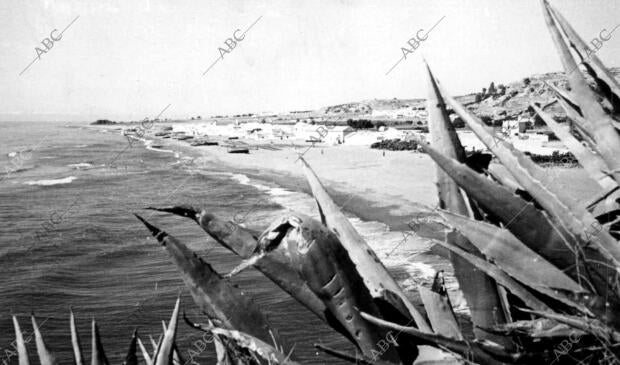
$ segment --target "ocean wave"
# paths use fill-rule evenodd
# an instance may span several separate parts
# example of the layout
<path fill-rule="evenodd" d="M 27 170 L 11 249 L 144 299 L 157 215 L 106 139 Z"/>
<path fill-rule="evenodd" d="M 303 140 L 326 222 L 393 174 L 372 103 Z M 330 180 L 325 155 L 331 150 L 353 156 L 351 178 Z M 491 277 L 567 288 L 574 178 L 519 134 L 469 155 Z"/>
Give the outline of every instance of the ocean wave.
<path fill-rule="evenodd" d="M 92 163 L 84 162 L 80 162 L 82 163 L 70 164 L 66 166 L 76 169 L 86 169 L 92 167 L 93 167 Z"/>
<path fill-rule="evenodd" d="M 253 185 L 249 183 L 251 181 L 249 177 L 245 175 L 241 174 L 233 174 L 232 173 L 231 178 L 241 184 L 248 185 Z"/>
<path fill-rule="evenodd" d="M 28 181 L 23 184 L 29 185 L 46 186 L 50 186 L 62 184 L 68 184 L 77 179 L 75 176 L 69 176 L 69 177 L 58 179 L 48 179 L 32 181 Z"/>
<path fill-rule="evenodd" d="M 352 214 L 345 213 L 354 227 L 365 239 L 377 254 L 380 259 L 389 267 L 403 267 L 411 276 L 424 281 L 432 281 L 435 271 L 432 266 L 421 262 L 411 262 L 408 258 L 413 255 L 428 251 L 430 247 L 428 243 L 409 232 L 393 231 L 384 223 L 376 221 L 365 221 Z M 242 184 L 252 186 L 267 193 L 271 200 L 292 212 L 297 212 L 318 218 L 319 214 L 315 200 L 308 194 L 279 187 L 271 187 L 262 182 L 250 178 L 243 174 L 236 173 L 230 175 L 230 178 Z"/>
<path fill-rule="evenodd" d="M 35 167 L 33 165 L 32 167 L 28 167 L 12 168 L 6 168 L 5 166 L 5 172 L 0 172 L 0 177 L 4 178 L 9 177 L 13 174 L 16 173 L 24 172 L 25 171 L 31 170 Z"/>
<path fill-rule="evenodd" d="M 20 155 L 31 152 L 34 150 L 31 148 L 28 149 L 21 150 L 17 151 L 14 151 L 7 153 L 7 157 L 12 158 L 14 158 Z M 30 159 L 30 156 L 24 156 L 23 159 Z"/>
<path fill-rule="evenodd" d="M 377 221 L 365 221 L 354 215 L 347 212 L 345 214 L 355 228 L 366 241 L 389 270 L 405 271 L 406 275 L 397 280 L 403 289 L 407 291 L 415 291 L 420 284 L 431 285 L 437 271 L 433 265 L 439 258 L 430 252 L 431 243 L 425 239 L 416 236 L 414 232 L 408 231 L 393 231 L 387 224 Z M 266 193 L 270 200 L 282 206 L 289 212 L 297 212 L 316 218 L 320 215 L 316 203 L 311 195 L 275 186 L 268 186 L 266 182 L 260 181 L 238 173 L 227 173 L 226 175 L 240 184 L 252 186 Z M 456 280 L 452 273 L 444 273 L 445 282 L 454 310 L 458 313 L 469 314 L 469 309 Z M 269 224 L 274 217 L 260 214 L 247 219 L 255 224 Z M 419 255 L 422 259 L 418 260 L 412 259 Z M 278 211 L 277 215 L 287 214 Z"/>
<path fill-rule="evenodd" d="M 168 153 L 175 153 L 175 151 L 171 150 L 164 149 L 157 147 L 155 147 L 148 145 L 147 144 L 146 149 L 147 149 L 152 151 Z"/>

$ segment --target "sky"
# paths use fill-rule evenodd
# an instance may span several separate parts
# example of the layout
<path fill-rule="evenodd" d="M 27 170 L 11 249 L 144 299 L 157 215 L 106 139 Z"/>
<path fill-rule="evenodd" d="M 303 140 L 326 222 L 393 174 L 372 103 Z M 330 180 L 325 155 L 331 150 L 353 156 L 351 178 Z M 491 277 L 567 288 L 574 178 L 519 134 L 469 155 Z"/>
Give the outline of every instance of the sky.
<path fill-rule="evenodd" d="M 316 109 L 324 106 L 377 98 L 424 98 L 426 86 L 422 56 L 426 59 L 436 76 L 451 94 L 458 95 L 478 91 L 493 81 L 500 83 L 516 81 L 533 74 L 560 71 L 561 65 L 543 19 L 539 0 L 385 0 L 369 1 L 277 0 L 175 1 L 153 0 L 73 0 L 1 0 L 0 8 L 0 121 L 90 121 L 98 119 L 131 120 L 155 117 L 168 106 L 161 118 L 183 118 L 198 116 Z M 593 39 L 603 29 L 611 30 L 620 23 L 620 0 L 550 0 L 585 40 Z M 618 29 L 597 53 L 607 66 L 620 66 L 620 33 Z M 403 56 L 402 47 L 412 48 L 406 43 L 419 32 L 428 36 L 417 48 L 387 73 Z M 235 35 L 242 39 L 231 50 L 224 42 Z M 42 43 L 47 38 L 56 37 L 69 26 L 48 50 Z"/>

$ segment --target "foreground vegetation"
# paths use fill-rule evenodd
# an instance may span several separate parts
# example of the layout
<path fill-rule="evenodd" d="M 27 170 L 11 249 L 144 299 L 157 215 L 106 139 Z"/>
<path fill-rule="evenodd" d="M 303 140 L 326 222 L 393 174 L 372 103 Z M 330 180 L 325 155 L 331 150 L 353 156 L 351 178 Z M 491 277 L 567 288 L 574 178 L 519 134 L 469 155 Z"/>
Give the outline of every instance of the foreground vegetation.
<path fill-rule="evenodd" d="M 388 139 L 382 141 L 371 144 L 370 148 L 375 149 L 380 149 L 394 151 L 413 150 L 417 150 L 418 144 L 415 140 L 406 141 L 399 139 Z"/>

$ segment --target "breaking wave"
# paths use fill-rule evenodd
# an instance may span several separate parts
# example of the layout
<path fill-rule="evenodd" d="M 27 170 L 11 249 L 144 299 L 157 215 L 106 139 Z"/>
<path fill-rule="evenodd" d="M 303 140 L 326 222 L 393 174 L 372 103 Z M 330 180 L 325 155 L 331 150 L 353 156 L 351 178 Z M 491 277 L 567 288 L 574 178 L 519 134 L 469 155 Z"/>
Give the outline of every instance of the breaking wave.
<path fill-rule="evenodd" d="M 70 164 L 67 166 L 76 169 L 85 169 L 89 168 L 93 166 L 91 163 L 85 162 L 81 162 L 83 163 Z"/>
<path fill-rule="evenodd" d="M 421 282 L 431 283 L 436 272 L 431 264 L 409 259 L 417 254 L 428 253 L 430 246 L 428 242 L 413 235 L 412 232 L 394 231 L 387 224 L 376 221 L 365 221 L 352 214 L 345 212 L 351 223 L 368 243 L 387 267 L 394 269 L 400 268 L 407 272 L 409 280 L 399 283 L 412 291 Z M 271 201 L 283 206 L 288 212 L 297 212 L 317 218 L 319 214 L 315 200 L 308 194 L 301 192 L 293 191 L 251 178 L 243 174 L 236 173 L 230 175 L 230 178 L 242 184 L 252 186 L 266 193 Z M 453 295 L 457 285 L 450 277 L 446 284 Z M 269 224 L 269 221 L 264 221 L 263 224 Z"/>
<path fill-rule="evenodd" d="M 29 185 L 44 186 L 50 186 L 62 184 L 68 184 L 77 179 L 75 176 L 69 176 L 69 177 L 58 179 L 48 179 L 32 181 L 28 181 L 23 184 Z"/>

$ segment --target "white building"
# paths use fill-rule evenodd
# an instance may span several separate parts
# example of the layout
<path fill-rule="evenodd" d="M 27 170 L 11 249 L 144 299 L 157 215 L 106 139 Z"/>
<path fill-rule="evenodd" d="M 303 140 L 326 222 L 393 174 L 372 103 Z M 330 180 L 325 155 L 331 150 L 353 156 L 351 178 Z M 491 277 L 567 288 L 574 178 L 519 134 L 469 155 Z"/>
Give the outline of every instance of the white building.
<path fill-rule="evenodd" d="M 325 135 L 324 139 L 326 143 L 335 144 L 341 144 L 345 143 L 346 136 L 354 132 L 353 128 L 346 126 L 336 126 L 327 128 L 323 126 L 327 131 L 322 133 Z"/>
<path fill-rule="evenodd" d="M 394 119 L 401 118 L 405 118 L 409 117 L 409 118 L 418 116 L 421 111 L 410 107 L 405 108 L 391 109 L 387 109 L 379 110 L 373 109 L 371 115 L 373 117 L 382 117 Z"/>

